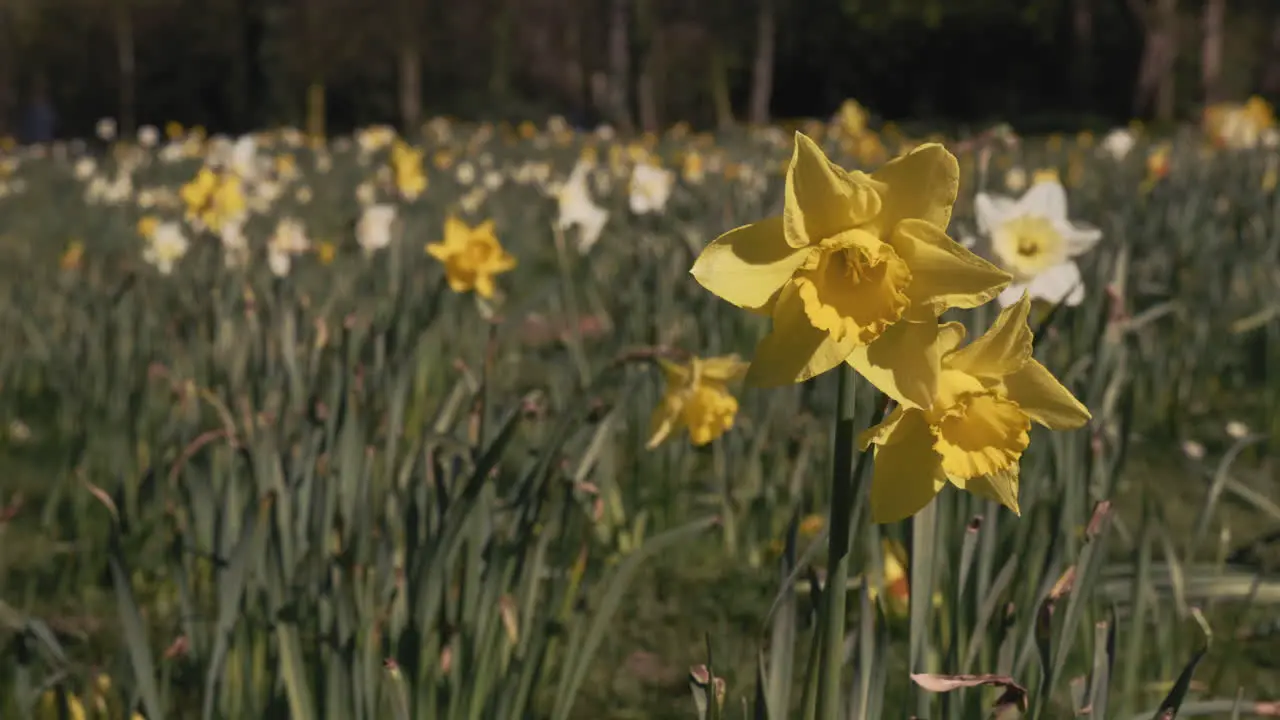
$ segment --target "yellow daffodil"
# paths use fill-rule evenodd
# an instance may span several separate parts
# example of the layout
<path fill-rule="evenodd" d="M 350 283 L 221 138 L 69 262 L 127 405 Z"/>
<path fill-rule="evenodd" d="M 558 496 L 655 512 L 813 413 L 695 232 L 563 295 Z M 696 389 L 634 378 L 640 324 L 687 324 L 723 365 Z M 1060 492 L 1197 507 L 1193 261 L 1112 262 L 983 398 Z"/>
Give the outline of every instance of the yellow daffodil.
<path fill-rule="evenodd" d="M 496 236 L 493 221 L 487 221 L 472 228 L 458 218 L 448 217 L 445 223 L 443 242 L 427 244 L 426 253 L 445 265 L 446 278 L 451 290 L 459 293 L 474 290 L 482 297 L 488 299 L 493 297 L 495 292 L 494 276 L 508 271 L 516 267 L 516 260 L 503 249 Z"/>
<path fill-rule="evenodd" d="M 936 342 L 939 314 L 949 308 L 974 308 L 994 298 L 1010 281 L 1011 277 L 945 235 L 957 193 L 959 168 L 955 157 L 939 144 L 924 145 L 869 174 L 847 171 L 833 164 L 810 138 L 797 132 L 792 160 L 785 180 L 784 214 L 724 233 L 704 250 L 690 271 L 703 286 L 729 303 L 772 316 L 772 331 L 759 343 L 746 380 L 756 386 L 775 386 L 805 381 L 846 361 L 879 388 L 902 403 L 925 407 L 936 391 L 939 357 L 924 351 Z"/>
<path fill-rule="evenodd" d="M 846 99 L 842 104 L 836 116 L 836 123 L 841 131 L 850 137 L 858 137 L 867 129 L 868 121 L 868 114 L 865 108 L 854 99 Z"/>
<path fill-rule="evenodd" d="M 882 559 L 882 585 L 869 588 L 869 596 L 873 600 L 883 596 L 889 617 L 904 618 L 908 615 L 910 604 L 910 589 L 908 575 L 908 560 L 906 551 L 902 544 L 890 538 L 883 538 L 881 542 Z M 935 591 L 931 599 L 934 608 L 940 608 L 944 603 L 944 598 L 941 592 Z"/>
<path fill-rule="evenodd" d="M 422 166 L 423 154 L 421 150 L 414 148 L 403 142 L 396 141 L 392 148 L 391 159 L 396 186 L 402 197 L 408 200 L 414 200 L 421 196 L 427 186 L 427 179 Z"/>
<path fill-rule="evenodd" d="M 1019 461 L 1028 444 L 1031 422 L 1060 430 L 1082 427 L 1091 417 L 1088 411 L 1032 354 L 1032 334 L 1027 324 L 1031 300 L 1025 294 L 1019 302 L 1004 309 L 989 332 L 962 348 L 965 330 L 959 322 L 942 325 L 934 347 L 943 364 L 936 397 L 924 408 L 898 407 L 880 424 L 861 434 L 861 447 L 876 446 L 871 495 L 872 517 L 878 523 L 894 522 L 915 514 L 931 501 L 947 482 L 984 498 L 995 500 L 1018 513 Z"/>
<path fill-rule="evenodd" d="M 59 705 L 60 705 L 57 693 L 51 689 L 42 693 L 40 713 L 42 720 L 46 718 L 53 720 L 62 716 Z M 80 699 L 72 693 L 66 693 L 65 698 L 65 704 L 66 716 L 71 720 L 84 720 L 87 716 L 84 706 Z"/>
<path fill-rule="evenodd" d="M 187 218 L 199 228 L 207 228 L 216 233 L 220 231 L 224 224 L 237 221 L 246 213 L 246 202 L 239 177 L 231 173 L 220 174 L 207 167 L 200 169 L 195 178 L 183 186 L 179 193 L 187 208 Z"/>
<path fill-rule="evenodd" d="M 83 260 L 84 250 L 84 242 L 77 240 L 70 242 L 60 259 L 60 267 L 64 270 L 74 270 L 79 268 Z"/>
<path fill-rule="evenodd" d="M 739 403 L 727 388 L 727 383 L 742 377 L 748 366 L 735 355 L 702 359 L 694 358 L 686 366 L 661 359 L 657 360 L 665 376 L 666 388 L 664 397 L 652 414 L 651 436 L 646 446 L 651 450 L 681 428 L 688 428 L 691 442 L 696 446 L 703 446 L 718 438 L 733 426 Z"/>
<path fill-rule="evenodd" d="M 140 218 L 137 223 L 136 228 L 138 233 L 142 238 L 147 239 L 153 236 L 157 227 L 159 226 L 160 220 L 154 216 L 148 215 Z"/>

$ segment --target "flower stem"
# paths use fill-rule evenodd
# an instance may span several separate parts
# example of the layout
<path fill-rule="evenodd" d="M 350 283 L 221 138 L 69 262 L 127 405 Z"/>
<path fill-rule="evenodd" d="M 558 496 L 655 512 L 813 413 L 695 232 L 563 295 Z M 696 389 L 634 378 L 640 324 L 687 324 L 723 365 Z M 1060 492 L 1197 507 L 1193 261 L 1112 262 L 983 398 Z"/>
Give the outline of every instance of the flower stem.
<path fill-rule="evenodd" d="M 842 363 L 838 369 L 839 387 L 830 500 L 827 575 L 822 609 L 823 653 L 820 665 L 817 720 L 838 720 L 841 716 L 841 682 L 845 628 L 845 616 L 852 514 L 854 506 L 855 479 L 853 466 L 856 436 L 856 375 L 851 366 Z"/>

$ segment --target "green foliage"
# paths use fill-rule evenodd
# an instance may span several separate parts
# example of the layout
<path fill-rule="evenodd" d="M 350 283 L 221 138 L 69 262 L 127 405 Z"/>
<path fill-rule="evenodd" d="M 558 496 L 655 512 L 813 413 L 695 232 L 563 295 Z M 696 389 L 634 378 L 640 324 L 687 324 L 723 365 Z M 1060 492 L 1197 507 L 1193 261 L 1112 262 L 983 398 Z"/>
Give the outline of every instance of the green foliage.
<path fill-rule="evenodd" d="M 786 133 L 730 131 L 701 146 L 709 177 L 678 183 L 665 215 L 636 217 L 626 212 L 626 177 L 610 175 L 607 141 L 456 127 L 451 138 L 424 140 L 431 184 L 422 201 L 400 203 L 400 227 L 390 248 L 365 255 L 349 235 L 359 210 L 353 190 L 386 160 L 334 144 L 328 172 L 314 151 L 291 147 L 303 174 L 247 226 L 254 254 L 247 268 L 227 268 L 217 237 L 201 236 L 170 277 L 141 261 L 137 203 L 88 204 L 68 159 L 23 157 L 5 180 L 24 179 L 23 193 L 4 200 L 0 417 L 30 427 L 27 445 L 10 429 L 0 511 L 0 715 L 22 717 L 51 686 L 76 691 L 98 672 L 110 674 L 122 705 L 156 717 L 465 718 L 668 716 L 667 694 L 691 717 L 807 717 L 834 704 L 853 717 L 983 718 L 995 702 L 1034 717 L 1153 717 L 1165 697 L 1186 716 L 1241 711 L 1277 692 L 1276 672 L 1265 667 L 1265 623 L 1280 600 L 1280 581 L 1257 539 L 1280 521 L 1263 455 L 1280 438 L 1276 303 L 1280 208 L 1261 180 L 1277 160 L 1270 150 L 1202 158 L 1196 141 L 1178 142 L 1170 176 L 1145 189 L 1144 142 L 1122 162 L 1070 143 L 1027 140 L 1019 151 L 997 150 L 984 173 L 968 151 L 954 235 L 972 227 L 971 197 L 978 188 L 997 189 L 1005 167 L 1059 167 L 1071 181 L 1072 216 L 1101 226 L 1104 243 L 1082 262 L 1089 295 L 1082 306 L 1054 311 L 1037 337 L 1037 355 L 1089 405 L 1096 419 L 1088 431 L 1036 436 L 1022 466 L 1022 518 L 965 494 L 946 492 L 911 524 L 875 527 L 855 502 L 844 571 L 820 577 L 829 538 L 802 531 L 804 517 L 828 507 L 829 447 L 852 448 L 826 432 L 835 413 L 836 377 L 789 389 L 744 392 L 735 430 L 701 451 L 678 438 L 649 453 L 642 449 L 659 388 L 647 361 L 656 355 L 750 353 L 764 323 L 708 297 L 686 275 L 693 256 L 714 234 L 778 210 Z M 438 265 L 420 251 L 475 187 L 459 179 L 458 162 L 502 176 L 470 219 L 492 218 L 519 268 L 498 278 L 506 297 L 493 306 L 447 292 Z M 602 146 L 600 201 L 613 213 L 600 244 L 582 256 L 552 226 L 555 205 L 536 188 L 540 167 L 562 179 L 585 143 Z M 281 216 L 302 217 L 312 237 L 338 243 L 333 265 L 307 253 L 284 279 L 267 271 L 263 241 Z M 685 644 L 652 648 L 682 670 L 636 697 L 622 697 L 629 652 L 669 631 Z M 153 155 L 130 171 L 136 189 L 174 188 L 194 174 L 196 162 L 163 163 Z M 886 538 L 908 548 L 909 606 L 898 609 L 883 586 Z M 852 381 L 846 419 L 863 428 L 881 407 L 872 389 Z M 653 150 L 672 166 L 699 141 L 668 134 Z M 86 241 L 80 266 L 60 269 L 59 257 L 71 236 Z M 746 576 L 776 582 L 776 595 L 753 601 Z M 1228 418 L 1257 429 L 1235 440 L 1220 431 Z M 823 655 L 845 663 L 824 680 L 815 671 Z M 1179 450 L 1186 439 L 1206 447 L 1205 460 Z M 95 174 L 112 178 L 118 167 L 108 157 Z M 973 334 L 993 316 L 969 313 Z M 70 617 L 96 617 L 96 627 L 73 627 Z M 145 211 L 180 216 L 162 201 Z"/>

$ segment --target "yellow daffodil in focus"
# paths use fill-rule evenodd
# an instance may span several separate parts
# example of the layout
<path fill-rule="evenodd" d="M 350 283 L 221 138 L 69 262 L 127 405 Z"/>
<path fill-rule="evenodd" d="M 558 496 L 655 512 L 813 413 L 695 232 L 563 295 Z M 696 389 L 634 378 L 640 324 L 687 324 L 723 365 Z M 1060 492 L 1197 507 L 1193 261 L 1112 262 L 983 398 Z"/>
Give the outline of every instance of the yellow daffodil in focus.
<path fill-rule="evenodd" d="M 957 194 L 959 169 L 956 158 L 939 144 L 926 144 L 869 174 L 847 171 L 833 164 L 810 138 L 797 132 L 792 160 L 785 178 L 784 214 L 730 231 L 710 243 L 690 271 L 704 287 L 728 302 L 772 316 L 772 330 L 758 345 L 746 381 L 759 387 L 801 382 L 847 362 L 899 403 L 927 407 L 937 386 L 938 356 L 928 350 L 936 345 L 939 314 L 948 308 L 974 308 L 994 298 L 1011 280 L 1010 276 L 953 241 L 945 233 Z"/>
<path fill-rule="evenodd" d="M 984 498 L 995 500 L 1018 513 L 1019 461 L 1029 442 L 1030 425 L 1034 421 L 1056 431 L 1081 427 L 1090 419 L 1089 411 L 1032 356 L 1032 334 L 1026 322 L 1032 301 L 1025 294 L 1019 302 L 1004 309 L 989 332 L 962 348 L 965 330 L 958 322 L 941 326 L 935 346 L 943 364 L 936 397 L 928 408 L 898 407 L 880 424 L 864 432 L 860 439 L 861 447 L 876 446 L 871 495 L 872 517 L 878 523 L 894 522 L 915 514 L 931 501 L 947 482 Z"/>
<path fill-rule="evenodd" d="M 727 383 L 742 377 L 748 364 L 733 355 L 703 359 L 694 358 L 686 366 L 661 359 L 657 360 L 665 376 L 666 388 L 664 396 L 652 415 L 651 436 L 646 446 L 652 450 L 680 428 L 687 428 L 693 446 L 703 446 L 718 438 L 733 426 L 738 407 L 737 399 L 727 390 Z"/>
<path fill-rule="evenodd" d="M 516 267 L 516 260 L 503 249 L 495 234 L 493 221 L 487 221 L 475 227 L 471 227 L 457 218 L 449 217 L 445 223 L 443 242 L 427 244 L 426 253 L 445 265 L 446 278 L 451 290 L 459 293 L 474 290 L 483 298 L 490 299 L 495 294 L 494 276 L 508 271 Z"/>

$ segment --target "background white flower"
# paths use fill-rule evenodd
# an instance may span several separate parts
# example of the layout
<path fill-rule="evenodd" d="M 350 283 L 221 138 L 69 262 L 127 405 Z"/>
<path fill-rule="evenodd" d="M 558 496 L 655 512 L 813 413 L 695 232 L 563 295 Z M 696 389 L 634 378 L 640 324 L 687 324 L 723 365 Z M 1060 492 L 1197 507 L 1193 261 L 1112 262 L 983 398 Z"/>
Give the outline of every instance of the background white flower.
<path fill-rule="evenodd" d="M 189 248 L 189 241 L 183 232 L 182 227 L 179 223 L 170 221 L 161 223 L 155 227 L 154 231 L 148 238 L 143 254 L 143 260 L 154 266 L 163 275 L 170 274 L 176 264 L 187 252 Z"/>
<path fill-rule="evenodd" d="M 992 253 L 999 264 L 1014 276 L 1014 282 L 997 298 L 1002 306 L 1014 304 L 1026 290 L 1033 299 L 1039 298 L 1055 304 L 1077 305 L 1083 300 L 1085 288 L 1078 266 L 1072 259 L 1091 249 L 1101 237 L 1100 229 L 1076 226 L 1068 218 L 1066 191 L 1060 183 L 1049 181 L 1036 182 L 1019 200 L 980 192 L 975 198 L 975 212 L 979 231 L 990 240 Z"/>
<path fill-rule="evenodd" d="M 1104 137 L 1100 145 L 1105 152 L 1117 161 L 1122 160 L 1130 153 L 1136 143 L 1136 139 L 1133 133 L 1126 128 L 1115 128 Z"/>
<path fill-rule="evenodd" d="M 365 207 L 357 224 L 356 233 L 358 243 L 366 253 L 372 253 L 389 245 L 391 241 L 391 230 L 396 217 L 396 207 L 388 204 L 376 204 Z"/>
<path fill-rule="evenodd" d="M 668 201 L 674 181 L 674 173 L 648 163 L 639 163 L 632 169 L 629 201 L 632 212 L 638 215 L 662 211 Z"/>
<path fill-rule="evenodd" d="M 593 168 L 590 163 L 580 160 L 574 167 L 565 183 L 557 192 L 558 210 L 557 225 L 562 231 L 575 226 L 579 229 L 577 248 L 579 252 L 585 254 L 597 242 L 609 216 L 609 212 L 593 202 L 586 181 Z"/>

